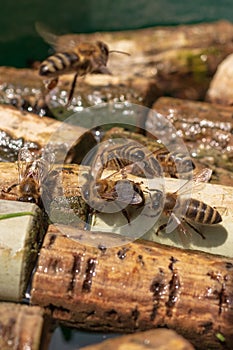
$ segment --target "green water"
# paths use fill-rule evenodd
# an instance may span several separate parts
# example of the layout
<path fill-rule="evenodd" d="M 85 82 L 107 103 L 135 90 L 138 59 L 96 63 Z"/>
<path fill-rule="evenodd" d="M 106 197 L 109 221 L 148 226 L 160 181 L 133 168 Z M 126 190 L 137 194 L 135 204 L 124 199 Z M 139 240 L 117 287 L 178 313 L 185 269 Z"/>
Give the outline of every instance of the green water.
<path fill-rule="evenodd" d="M 78 0 L 21 0 L 15 1 L 11 0 L 5 1 L 1 0 L 0 23 L 0 65 L 10 65 L 19 67 L 23 67 L 27 66 L 29 61 L 38 60 L 42 59 L 48 55 L 48 47 L 37 34 L 35 30 L 35 22 L 38 21 L 45 24 L 58 34 L 62 34 L 70 32 L 87 32 L 132 29 L 158 25 L 173 25 L 183 23 L 193 23 L 223 19 L 233 21 L 233 8 L 231 0 L 198 0 L 192 1 L 188 0 L 184 1 L 180 0 L 120 0 L 116 1 L 110 0 L 88 0 L 84 1 Z"/>

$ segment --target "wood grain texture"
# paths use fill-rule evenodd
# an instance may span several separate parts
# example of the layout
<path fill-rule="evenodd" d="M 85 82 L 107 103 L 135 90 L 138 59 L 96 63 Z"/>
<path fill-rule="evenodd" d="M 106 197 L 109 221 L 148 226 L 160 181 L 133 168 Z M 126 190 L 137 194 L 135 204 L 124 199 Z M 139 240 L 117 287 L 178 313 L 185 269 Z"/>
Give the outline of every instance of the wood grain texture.
<path fill-rule="evenodd" d="M 103 244 L 97 248 L 82 244 L 67 237 L 58 231 L 56 227 L 50 226 L 41 250 L 37 268 L 33 280 L 31 294 L 31 302 L 46 308 L 52 315 L 56 319 L 76 327 L 92 330 L 123 332 L 130 332 L 149 329 L 161 326 L 175 329 L 199 349 L 231 349 L 233 338 L 232 326 L 233 318 L 233 260 L 201 253 L 181 250 L 145 241 L 139 241 L 129 244 L 106 249 Z M 76 236 L 82 243 L 82 236 L 87 235 L 87 231 L 77 230 Z M 224 338 L 224 344 L 216 337 L 220 333 Z"/>

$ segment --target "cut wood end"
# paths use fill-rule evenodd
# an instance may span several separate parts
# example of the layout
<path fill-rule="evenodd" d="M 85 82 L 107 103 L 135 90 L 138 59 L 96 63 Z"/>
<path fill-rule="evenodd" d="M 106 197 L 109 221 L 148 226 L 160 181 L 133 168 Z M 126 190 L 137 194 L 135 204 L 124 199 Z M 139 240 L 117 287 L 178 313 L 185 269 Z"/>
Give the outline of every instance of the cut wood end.
<path fill-rule="evenodd" d="M 39 244 L 45 231 L 45 225 L 42 218 L 42 211 L 34 204 L 13 201 L 1 200 L 0 203 L 0 214 L 4 216 L 0 223 L 0 266 L 5 266 L 0 272 L 0 298 L 3 300 L 8 300 L 17 301 L 22 300 L 37 256 Z M 11 214 L 8 219 L 7 214 Z"/>

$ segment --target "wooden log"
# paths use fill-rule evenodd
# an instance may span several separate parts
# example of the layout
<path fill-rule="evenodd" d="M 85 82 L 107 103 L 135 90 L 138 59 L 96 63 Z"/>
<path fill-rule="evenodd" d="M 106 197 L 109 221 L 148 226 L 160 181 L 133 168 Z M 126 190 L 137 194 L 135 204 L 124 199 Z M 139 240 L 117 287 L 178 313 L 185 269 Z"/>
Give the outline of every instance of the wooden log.
<path fill-rule="evenodd" d="M 232 72 L 233 54 L 227 56 L 220 64 L 212 80 L 211 81 L 206 97 L 207 101 L 209 101 L 213 103 L 218 103 L 223 105 L 232 106 L 233 104 L 233 98 L 232 87 L 233 83 Z"/>
<path fill-rule="evenodd" d="M 17 160 L 17 155 L 20 148 L 25 145 L 34 150 L 39 150 L 44 147 L 50 142 L 52 142 L 51 148 L 55 149 L 60 148 L 62 144 L 67 144 L 69 146 L 67 152 L 67 161 L 81 162 L 82 158 L 96 143 L 92 134 L 82 127 L 62 123 L 53 119 L 45 117 L 42 118 L 35 114 L 19 111 L 12 107 L 0 105 L 1 120 L 0 124 L 1 140 L 0 147 L 1 161 L 12 161 Z"/>
<path fill-rule="evenodd" d="M 38 207 L 33 204 L 0 200 L 0 212 L 1 216 L 0 225 L 0 266 L 5 267 L 0 270 L 0 300 L 22 301 L 25 296 L 26 289 L 29 283 L 32 271 L 34 267 L 41 242 L 47 226 L 43 219 L 42 213 Z"/>
<path fill-rule="evenodd" d="M 170 98 L 166 97 L 162 97 L 153 105 L 153 109 L 166 119 L 170 121 L 177 131 L 177 134 L 182 137 L 192 156 L 198 160 L 203 164 L 209 166 L 221 174 L 221 169 L 233 171 L 232 164 L 233 145 L 232 126 L 232 116 L 233 108 L 215 104 Z M 149 114 L 145 122 L 146 129 L 147 131 L 156 130 L 156 118 L 153 118 L 153 114 Z M 231 175 L 229 171 L 229 185 L 232 184 Z M 169 138 L 169 132 L 167 136 Z"/>
<path fill-rule="evenodd" d="M 25 305 L 10 303 L 5 303 L 1 302 L 0 305 L 0 348 L 3 350 L 21 349 L 40 350 L 46 350 L 48 347 L 44 344 L 42 347 L 42 335 L 44 326 L 43 309 L 37 307 Z"/>
<path fill-rule="evenodd" d="M 37 268 L 33 277 L 31 293 L 31 303 L 43 307 L 52 313 L 53 318 L 75 327 L 94 330 L 121 332 L 130 332 L 155 328 L 159 326 L 172 328 L 189 340 L 197 349 L 230 349 L 233 341 L 232 323 L 233 319 L 233 260 L 228 258 L 183 250 L 145 241 L 137 241 L 133 243 L 120 245 L 110 248 L 106 248 L 102 245 L 97 248 L 82 244 L 67 237 L 58 231 L 56 227 L 50 226 L 45 238 L 40 254 Z M 76 230 L 75 235 L 80 240 L 87 235 L 87 231 Z M 107 233 L 106 238 L 111 234 Z"/>
<path fill-rule="evenodd" d="M 132 335 L 127 335 L 112 339 L 106 340 L 99 344 L 87 346 L 79 350 L 110 350 L 114 348 L 116 350 L 144 350 L 148 349 L 157 350 L 171 349 L 182 350 L 194 350 L 194 347 L 186 340 L 175 332 L 171 330 L 165 329 L 157 329 L 143 332 L 139 332 Z"/>

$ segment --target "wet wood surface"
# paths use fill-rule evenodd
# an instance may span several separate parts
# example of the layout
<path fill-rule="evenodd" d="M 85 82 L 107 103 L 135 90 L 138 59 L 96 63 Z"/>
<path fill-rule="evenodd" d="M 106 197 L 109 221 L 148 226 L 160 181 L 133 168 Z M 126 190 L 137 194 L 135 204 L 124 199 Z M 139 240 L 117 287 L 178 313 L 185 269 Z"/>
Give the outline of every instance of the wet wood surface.
<path fill-rule="evenodd" d="M 67 237 L 64 233 L 60 233 L 56 227 L 50 226 L 45 238 L 32 284 L 31 297 L 32 304 L 44 307 L 51 313 L 54 318 L 72 326 L 85 329 L 94 330 L 121 332 L 131 332 L 163 326 L 175 329 L 199 349 L 230 349 L 233 341 L 232 325 L 233 319 L 233 260 L 223 257 L 182 250 L 144 241 L 139 241 L 128 244 L 123 244 L 110 248 L 105 248 L 104 242 L 97 248 L 79 243 L 89 232 L 77 230 L 75 235 L 79 242 Z M 218 337 L 219 332 L 224 340 L 224 347 Z"/>
<path fill-rule="evenodd" d="M 62 149 L 62 143 L 68 143 L 67 157 L 70 161 L 76 159 L 76 161 L 80 161 L 79 155 L 81 149 L 83 154 L 96 144 L 93 135 L 86 133 L 86 129 L 79 126 L 66 124 L 64 125 L 60 122 L 51 118 L 45 117 L 41 117 L 35 114 L 23 112 L 11 107 L 4 105 L 0 105 L 1 122 L 0 123 L 0 151 L 1 161 L 13 161 L 17 160 L 17 155 L 20 148 L 24 146 L 36 151 L 44 147 L 46 147 L 49 142 L 53 144 L 54 149 L 58 148 Z M 63 153 L 66 155 L 65 151 L 64 147 Z M 62 159 L 65 160 L 65 155 Z M 78 147 L 79 152 L 76 151 Z"/>
<path fill-rule="evenodd" d="M 116 350 L 144 350 L 148 349 L 155 350 L 174 349 L 179 350 L 194 350 L 194 347 L 186 340 L 175 332 L 171 330 L 165 329 L 157 329 L 143 332 L 139 332 L 132 335 L 128 335 L 119 337 L 114 339 L 109 339 L 99 344 L 87 346 L 79 350 L 110 350 L 114 348 Z"/>
<path fill-rule="evenodd" d="M 194 101 L 177 99 L 166 97 L 160 97 L 153 106 L 153 110 L 158 113 L 172 124 L 175 128 L 177 135 L 181 136 L 189 150 L 194 162 L 197 161 L 203 165 L 211 168 L 214 172 L 213 180 L 222 184 L 233 186 L 232 168 L 233 146 L 232 125 L 233 127 L 232 119 L 233 107 Z M 156 130 L 156 120 L 151 112 L 148 116 L 145 122 L 146 129 L 149 137 L 150 130 Z"/>

